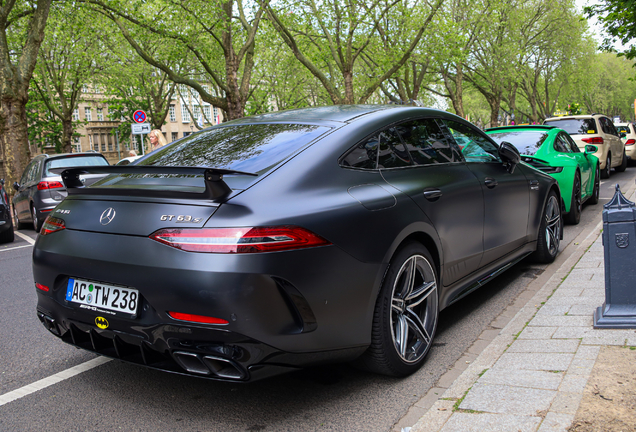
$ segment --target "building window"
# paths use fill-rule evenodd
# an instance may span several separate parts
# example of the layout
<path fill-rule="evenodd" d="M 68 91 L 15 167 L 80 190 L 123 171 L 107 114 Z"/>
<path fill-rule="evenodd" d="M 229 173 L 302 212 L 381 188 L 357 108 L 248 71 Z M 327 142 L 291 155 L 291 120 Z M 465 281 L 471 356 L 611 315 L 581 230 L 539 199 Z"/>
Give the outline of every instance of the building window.
<path fill-rule="evenodd" d="M 204 121 L 207 123 L 209 123 L 211 119 L 211 110 L 209 105 L 207 105 L 203 107 L 204 117 L 205 117 Z"/>
<path fill-rule="evenodd" d="M 87 85 L 83 84 L 85 85 L 82 85 L 82 87 L 81 92 L 84 93 L 88 93 L 88 89 Z"/>
<path fill-rule="evenodd" d="M 85 107 L 85 120 L 88 121 L 92 121 L 91 108 L 89 107 Z"/>
<path fill-rule="evenodd" d="M 214 107 L 213 110 L 214 116 L 213 123 L 216 124 L 220 124 L 219 112 L 217 107 Z"/>
<path fill-rule="evenodd" d="M 176 116 L 175 107 L 174 105 L 170 105 L 169 110 L 169 114 L 170 122 L 176 122 Z"/>
<path fill-rule="evenodd" d="M 81 148 L 80 137 L 74 137 L 73 140 L 72 148 L 72 152 L 81 152 L 82 150 Z"/>
<path fill-rule="evenodd" d="M 193 114 L 196 121 L 199 121 L 201 115 L 201 111 L 199 106 L 197 105 L 193 107 Z"/>
<path fill-rule="evenodd" d="M 97 108 L 97 120 L 99 121 L 103 121 L 104 119 L 103 113 L 103 109 L 101 108 Z"/>
<path fill-rule="evenodd" d="M 190 114 L 185 104 L 182 104 L 181 106 L 181 110 L 182 122 L 185 123 L 189 123 L 190 121 Z"/>
<path fill-rule="evenodd" d="M 172 140 L 170 141 L 176 141 L 178 138 L 178 132 L 172 132 Z"/>
<path fill-rule="evenodd" d="M 190 132 L 183 132 L 183 137 L 186 137 L 192 133 Z"/>
<path fill-rule="evenodd" d="M 77 108 L 73 110 L 73 112 L 72 117 L 73 121 L 79 121 L 80 119 L 79 109 Z"/>

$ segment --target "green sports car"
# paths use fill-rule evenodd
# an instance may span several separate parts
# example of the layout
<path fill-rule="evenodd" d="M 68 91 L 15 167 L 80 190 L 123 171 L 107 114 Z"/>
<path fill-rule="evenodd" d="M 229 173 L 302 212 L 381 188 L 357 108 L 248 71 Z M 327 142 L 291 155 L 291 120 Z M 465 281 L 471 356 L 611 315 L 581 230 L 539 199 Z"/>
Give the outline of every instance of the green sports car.
<path fill-rule="evenodd" d="M 554 177 L 558 182 L 562 196 L 566 222 L 572 224 L 578 224 L 581 216 L 582 204 L 587 201 L 592 204 L 597 204 L 599 200 L 599 188 L 600 176 L 599 161 L 597 157 L 593 155 L 597 150 L 596 146 L 590 145 L 585 146 L 585 152 L 581 152 L 576 144 L 566 131 L 557 127 L 542 125 L 532 126 L 510 126 L 486 129 L 486 133 L 499 144 L 503 141 L 513 144 L 519 151 L 522 157 L 522 161 Z"/>

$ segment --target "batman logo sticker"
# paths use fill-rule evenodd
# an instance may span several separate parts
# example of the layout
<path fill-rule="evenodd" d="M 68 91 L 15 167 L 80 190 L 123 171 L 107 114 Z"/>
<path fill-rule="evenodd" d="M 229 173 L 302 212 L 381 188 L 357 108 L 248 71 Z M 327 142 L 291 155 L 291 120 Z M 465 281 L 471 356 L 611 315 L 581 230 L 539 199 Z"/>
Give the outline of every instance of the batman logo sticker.
<path fill-rule="evenodd" d="M 108 321 L 104 318 L 99 316 L 97 318 L 96 316 L 95 322 L 98 328 L 102 329 L 106 329 L 109 325 Z"/>

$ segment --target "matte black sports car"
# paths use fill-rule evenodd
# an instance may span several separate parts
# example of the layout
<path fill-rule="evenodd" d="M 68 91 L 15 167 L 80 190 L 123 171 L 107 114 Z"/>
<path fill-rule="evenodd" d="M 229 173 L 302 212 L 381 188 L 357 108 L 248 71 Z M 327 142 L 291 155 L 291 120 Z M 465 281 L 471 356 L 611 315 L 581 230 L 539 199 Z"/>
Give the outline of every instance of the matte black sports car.
<path fill-rule="evenodd" d="M 521 163 L 518 152 L 507 142 L 497 146 L 487 135 L 459 117 L 437 110 L 400 106 L 334 106 L 275 113 L 241 119 L 203 130 L 151 153 L 132 166 L 70 168 L 61 173 L 70 195 L 47 217 L 34 248 L 33 267 L 38 296 L 37 314 L 46 328 L 66 342 L 100 354 L 162 370 L 223 380 L 248 381 L 311 365 L 355 360 L 368 370 L 401 377 L 418 370 L 431 347 L 439 312 L 530 254 L 543 263 L 554 260 L 562 237 L 559 188 L 553 178 Z M 79 175 L 111 173 L 89 187 L 83 187 Z"/>

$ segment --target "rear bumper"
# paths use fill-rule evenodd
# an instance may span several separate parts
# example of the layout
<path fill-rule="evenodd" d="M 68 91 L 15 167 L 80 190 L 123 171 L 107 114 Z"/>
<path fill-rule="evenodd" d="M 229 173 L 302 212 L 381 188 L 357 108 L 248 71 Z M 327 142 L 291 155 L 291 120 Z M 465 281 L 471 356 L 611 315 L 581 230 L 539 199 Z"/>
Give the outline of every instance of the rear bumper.
<path fill-rule="evenodd" d="M 190 253 L 178 250 L 146 238 L 81 232 L 66 229 L 38 239 L 34 250 L 33 263 L 34 281 L 50 287 L 48 293 L 38 289 L 38 317 L 48 329 L 66 342 L 100 354 L 162 370 L 224 380 L 241 381 L 251 380 L 309 365 L 350 360 L 361 354 L 370 342 L 373 307 L 384 270 L 382 265 L 361 263 L 334 246 L 278 253 L 235 255 Z M 64 299 L 69 276 L 137 288 L 141 298 L 136 318 L 110 316 L 80 308 Z M 193 323 L 175 320 L 168 315 L 169 311 L 216 317 L 229 321 L 226 325 Z M 99 315 L 109 320 L 107 329 L 98 328 L 95 320 Z"/>

